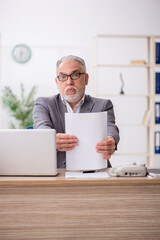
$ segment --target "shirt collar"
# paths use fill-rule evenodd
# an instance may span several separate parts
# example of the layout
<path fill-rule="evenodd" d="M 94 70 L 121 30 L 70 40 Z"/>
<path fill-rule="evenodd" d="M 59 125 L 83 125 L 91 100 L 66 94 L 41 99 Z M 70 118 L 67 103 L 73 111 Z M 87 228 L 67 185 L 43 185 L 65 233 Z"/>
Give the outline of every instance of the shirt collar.
<path fill-rule="evenodd" d="M 85 95 L 84 93 L 84 95 L 80 101 L 78 102 L 76 106 L 77 106 L 77 107 L 82 105 L 84 103 Z M 60 95 L 62 101 L 64 105 L 70 104 Z"/>

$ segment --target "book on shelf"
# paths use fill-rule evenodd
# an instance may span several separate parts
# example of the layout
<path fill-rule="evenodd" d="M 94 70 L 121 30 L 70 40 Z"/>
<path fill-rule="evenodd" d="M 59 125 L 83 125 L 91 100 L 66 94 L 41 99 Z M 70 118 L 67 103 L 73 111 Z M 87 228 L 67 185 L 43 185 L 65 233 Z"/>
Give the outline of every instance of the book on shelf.
<path fill-rule="evenodd" d="M 156 124 L 160 124 L 160 102 L 155 102 L 155 122 Z"/>
<path fill-rule="evenodd" d="M 155 83 L 156 88 L 155 91 L 156 89 L 155 93 L 157 94 L 160 94 L 160 72 L 156 72 L 155 74 L 156 84 Z"/>
<path fill-rule="evenodd" d="M 130 64 L 137 65 L 142 65 L 146 64 L 146 61 L 144 60 L 132 60 L 131 59 Z"/>
<path fill-rule="evenodd" d="M 147 109 L 144 114 L 143 120 L 142 121 L 142 125 L 146 125 L 150 124 L 151 116 L 151 110 Z"/>
<path fill-rule="evenodd" d="M 160 64 L 160 42 L 156 42 L 156 64 Z"/>
<path fill-rule="evenodd" d="M 160 131 L 156 131 L 155 134 L 155 154 L 160 154 Z"/>

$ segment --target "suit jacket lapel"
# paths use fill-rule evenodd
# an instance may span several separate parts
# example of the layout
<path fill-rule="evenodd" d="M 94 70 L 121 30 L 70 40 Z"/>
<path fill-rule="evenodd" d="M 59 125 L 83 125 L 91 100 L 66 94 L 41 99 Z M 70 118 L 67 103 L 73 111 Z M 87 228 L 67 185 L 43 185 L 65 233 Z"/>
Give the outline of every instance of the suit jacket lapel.
<path fill-rule="evenodd" d="M 66 107 L 63 103 L 59 94 L 57 97 L 57 104 L 58 112 L 61 122 L 61 124 L 63 132 L 65 132 L 65 112 L 67 112 L 67 108 Z M 81 113 L 85 113 L 92 112 L 93 107 L 95 104 L 91 97 L 88 95 L 86 95 L 85 98 L 84 102 L 81 107 L 80 112 Z"/>
<path fill-rule="evenodd" d="M 84 102 L 81 107 L 80 112 L 81 113 L 85 113 L 92 112 L 93 107 L 95 104 L 92 99 L 89 95 L 86 95 L 85 98 Z"/>
<path fill-rule="evenodd" d="M 59 97 L 57 99 L 57 105 L 58 109 L 61 122 L 63 132 L 65 132 L 65 112 L 67 112 L 67 108 L 66 107 L 63 103 L 61 99 L 60 94 Z"/>

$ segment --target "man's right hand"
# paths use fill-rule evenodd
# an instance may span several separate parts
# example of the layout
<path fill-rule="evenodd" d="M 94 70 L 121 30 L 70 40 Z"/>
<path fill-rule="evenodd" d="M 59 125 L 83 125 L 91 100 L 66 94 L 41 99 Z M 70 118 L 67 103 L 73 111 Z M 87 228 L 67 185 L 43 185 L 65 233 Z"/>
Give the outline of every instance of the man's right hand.
<path fill-rule="evenodd" d="M 73 150 L 75 146 L 79 145 L 78 144 L 78 140 L 75 136 L 67 134 L 61 133 L 57 133 L 56 136 L 56 147 L 58 151 L 66 151 Z"/>

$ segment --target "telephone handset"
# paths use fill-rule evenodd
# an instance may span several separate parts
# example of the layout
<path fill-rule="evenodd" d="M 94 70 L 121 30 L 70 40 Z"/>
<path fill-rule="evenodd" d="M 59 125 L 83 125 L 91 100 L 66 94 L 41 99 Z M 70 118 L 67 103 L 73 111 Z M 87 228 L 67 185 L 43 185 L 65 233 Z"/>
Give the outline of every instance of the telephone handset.
<path fill-rule="evenodd" d="M 139 177 L 146 176 L 147 174 L 147 169 L 145 165 L 145 164 L 138 162 L 133 163 L 132 165 L 120 166 L 113 168 L 109 171 L 110 176 L 119 177 L 123 177 L 130 176 Z"/>

